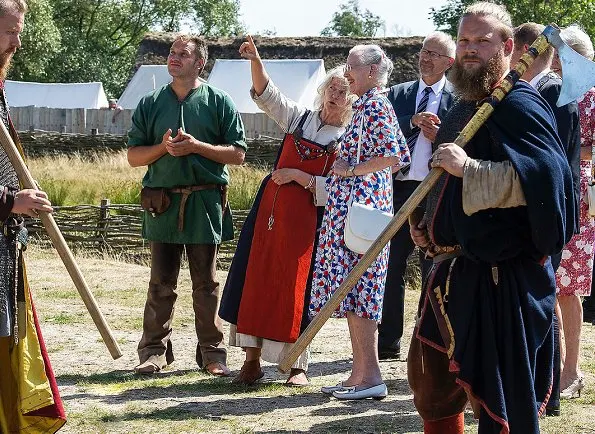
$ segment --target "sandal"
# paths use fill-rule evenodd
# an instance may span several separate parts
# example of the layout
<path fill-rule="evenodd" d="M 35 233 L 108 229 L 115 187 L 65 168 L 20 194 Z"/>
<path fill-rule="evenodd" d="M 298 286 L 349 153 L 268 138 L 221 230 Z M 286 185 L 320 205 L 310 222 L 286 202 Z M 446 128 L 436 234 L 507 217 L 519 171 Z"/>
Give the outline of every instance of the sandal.
<path fill-rule="evenodd" d="M 255 360 L 251 361 L 245 361 L 239 373 L 232 381 L 234 384 L 247 385 L 253 385 L 257 381 L 264 377 L 264 373 L 260 366 L 259 360 Z"/>
<path fill-rule="evenodd" d="M 230 376 L 231 372 L 224 363 L 220 362 L 209 362 L 204 368 L 205 371 L 214 376 L 225 377 Z"/>

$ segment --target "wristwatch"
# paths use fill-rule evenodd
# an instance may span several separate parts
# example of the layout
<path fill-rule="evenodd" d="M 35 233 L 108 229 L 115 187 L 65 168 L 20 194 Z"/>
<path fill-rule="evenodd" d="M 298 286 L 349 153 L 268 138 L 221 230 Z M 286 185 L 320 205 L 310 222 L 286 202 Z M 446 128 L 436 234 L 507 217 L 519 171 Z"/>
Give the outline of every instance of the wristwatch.
<path fill-rule="evenodd" d="M 354 172 L 355 166 L 349 166 L 349 167 L 347 171 L 348 175 L 350 172 L 351 176 L 355 177 L 356 176 Z"/>

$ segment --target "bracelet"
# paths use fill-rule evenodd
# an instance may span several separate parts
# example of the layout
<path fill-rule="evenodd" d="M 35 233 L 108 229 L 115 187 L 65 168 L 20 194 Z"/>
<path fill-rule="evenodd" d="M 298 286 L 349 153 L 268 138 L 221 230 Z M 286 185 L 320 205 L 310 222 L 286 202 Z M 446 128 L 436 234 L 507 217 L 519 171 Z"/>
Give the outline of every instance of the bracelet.
<path fill-rule="evenodd" d="M 308 183 L 304 188 L 306 189 L 310 189 L 314 184 L 315 180 L 315 176 L 313 175 L 312 175 Z"/>
<path fill-rule="evenodd" d="M 351 174 L 354 178 L 356 176 L 355 171 L 355 166 L 352 166 L 351 169 Z"/>

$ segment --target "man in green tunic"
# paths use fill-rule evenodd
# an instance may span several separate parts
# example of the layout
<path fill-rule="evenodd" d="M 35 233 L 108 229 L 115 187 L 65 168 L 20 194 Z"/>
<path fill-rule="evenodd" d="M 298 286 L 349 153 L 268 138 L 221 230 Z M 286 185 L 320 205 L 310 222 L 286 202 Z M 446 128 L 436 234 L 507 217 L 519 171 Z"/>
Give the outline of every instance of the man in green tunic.
<path fill-rule="evenodd" d="M 214 375 L 230 375 L 226 364 L 226 350 L 222 347 L 223 333 L 217 311 L 219 287 L 215 274 L 217 245 L 234 237 L 231 216 L 225 200 L 229 177 L 226 164 L 243 164 L 246 147 L 242 121 L 229 95 L 198 79 L 207 59 L 207 47 L 200 38 L 192 36 L 179 36 L 172 45 L 167 63 L 169 73 L 172 77 L 171 83 L 145 96 L 139 103 L 134 113 L 128 143 L 128 162 L 134 167 L 147 165 L 148 169 L 143 179 L 142 205 L 146 209 L 143 224 L 143 236 L 151 242 L 151 274 L 143 321 L 143 334 L 138 346 L 140 364 L 135 369 L 136 373 L 153 374 L 174 361 L 171 341 L 172 321 L 182 251 L 186 250 L 192 282 L 192 294 L 197 338 L 196 360 L 199 366 Z"/>

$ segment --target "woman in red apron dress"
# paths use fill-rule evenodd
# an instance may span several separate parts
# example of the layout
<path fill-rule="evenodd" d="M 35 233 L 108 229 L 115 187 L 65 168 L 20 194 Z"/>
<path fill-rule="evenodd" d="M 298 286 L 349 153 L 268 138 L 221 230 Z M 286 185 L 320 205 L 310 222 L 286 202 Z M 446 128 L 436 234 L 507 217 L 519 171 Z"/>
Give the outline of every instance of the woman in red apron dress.
<path fill-rule="evenodd" d="M 343 68 L 336 68 L 328 73 L 318 90 L 319 96 L 318 109 L 310 111 L 282 95 L 267 74 L 251 37 L 240 48 L 240 54 L 251 61 L 253 87 L 251 91 L 254 102 L 286 132 L 272 173 L 263 180 L 252 209 L 243 227 L 222 296 L 219 314 L 221 318 L 231 323 L 230 345 L 242 347 L 246 353 L 246 360 L 234 383 L 251 384 L 264 376 L 259 359 L 277 364 L 309 322 L 307 308 L 309 302 L 313 257 L 325 199 L 315 205 L 314 198 L 324 196 L 326 177 L 335 159 L 337 144 L 351 115 L 351 101 L 348 97 L 348 82 L 343 78 Z M 292 368 L 287 385 L 307 385 L 308 380 L 305 374 L 308 362 L 307 349 Z"/>

